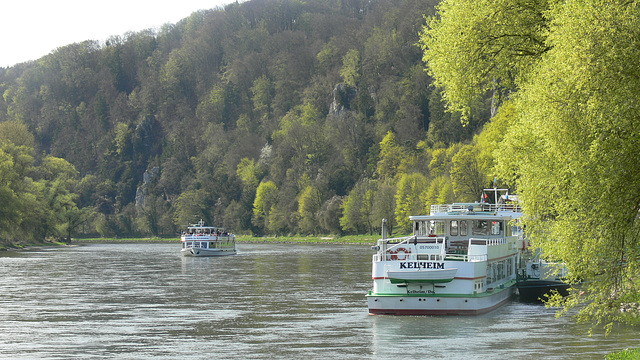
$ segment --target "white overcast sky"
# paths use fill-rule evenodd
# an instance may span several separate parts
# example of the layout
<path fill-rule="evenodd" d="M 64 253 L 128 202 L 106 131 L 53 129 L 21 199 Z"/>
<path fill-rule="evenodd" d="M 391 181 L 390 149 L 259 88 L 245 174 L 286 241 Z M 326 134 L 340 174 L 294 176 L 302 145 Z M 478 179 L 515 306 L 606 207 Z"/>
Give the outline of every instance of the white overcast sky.
<path fill-rule="evenodd" d="M 122 35 L 130 31 L 134 32 L 150 28 L 158 28 L 167 23 L 175 23 L 201 9 L 210 9 L 230 3 L 236 0 L 4 0 L 0 6 L 0 67 L 7 67 L 23 62 L 37 59 L 52 52 L 55 48 L 86 40 L 94 40 L 103 41 L 114 35 Z"/>

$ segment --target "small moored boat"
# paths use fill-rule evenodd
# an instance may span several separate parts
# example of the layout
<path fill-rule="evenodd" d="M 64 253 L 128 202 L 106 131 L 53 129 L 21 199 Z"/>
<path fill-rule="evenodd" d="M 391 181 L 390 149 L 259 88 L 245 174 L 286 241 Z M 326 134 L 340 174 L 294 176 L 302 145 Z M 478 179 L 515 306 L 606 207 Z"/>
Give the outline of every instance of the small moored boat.
<path fill-rule="evenodd" d="M 194 256 L 198 257 L 209 256 L 217 256 L 236 255 L 235 240 L 235 235 L 228 232 L 221 228 L 205 225 L 202 219 L 196 224 L 191 224 L 181 236 L 182 247 L 181 251 L 184 256 Z"/>
<path fill-rule="evenodd" d="M 522 270 L 516 285 L 518 295 L 520 302 L 540 302 L 546 300 L 548 296 L 557 291 L 561 296 L 568 296 L 570 285 L 562 280 L 566 276 L 564 267 L 557 264 L 546 262 L 540 258 L 540 252 L 537 251 L 534 258 L 525 262 L 526 268 Z"/>

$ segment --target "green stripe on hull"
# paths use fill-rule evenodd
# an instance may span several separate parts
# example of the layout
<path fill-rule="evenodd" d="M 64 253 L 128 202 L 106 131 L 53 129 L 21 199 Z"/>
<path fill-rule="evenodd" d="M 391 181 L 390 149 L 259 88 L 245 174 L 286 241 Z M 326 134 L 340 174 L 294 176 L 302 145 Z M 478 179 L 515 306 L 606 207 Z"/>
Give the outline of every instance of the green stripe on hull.
<path fill-rule="evenodd" d="M 491 296 L 506 290 L 508 290 L 514 286 L 517 281 L 514 280 L 507 283 L 501 288 L 497 288 L 490 292 L 486 292 L 478 294 L 477 293 L 471 294 L 444 294 L 410 293 L 401 294 L 397 293 L 374 293 L 370 290 L 367 296 L 388 297 L 430 297 L 443 298 L 447 297 L 452 298 L 479 298 Z"/>
<path fill-rule="evenodd" d="M 401 279 L 389 278 L 390 282 L 393 284 L 398 284 L 411 283 L 415 284 L 434 283 L 447 283 L 453 281 L 453 278 L 449 279 L 435 279 L 431 280 L 415 279 L 417 280 L 409 279 Z"/>

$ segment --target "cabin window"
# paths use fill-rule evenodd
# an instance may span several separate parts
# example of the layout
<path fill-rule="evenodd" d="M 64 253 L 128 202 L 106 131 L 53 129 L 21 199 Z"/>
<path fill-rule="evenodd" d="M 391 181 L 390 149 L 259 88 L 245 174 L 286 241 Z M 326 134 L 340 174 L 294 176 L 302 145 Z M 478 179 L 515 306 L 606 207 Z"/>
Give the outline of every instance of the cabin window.
<path fill-rule="evenodd" d="M 430 230 L 428 225 L 427 227 L 427 222 L 423 221 L 415 221 L 414 224 L 414 235 L 430 235 Z"/>
<path fill-rule="evenodd" d="M 472 223 L 472 234 L 475 235 L 489 235 L 489 221 L 485 220 L 473 220 Z"/>
<path fill-rule="evenodd" d="M 458 234 L 458 222 L 457 220 L 454 220 L 450 221 L 450 235 L 453 236 L 457 236 Z"/>
<path fill-rule="evenodd" d="M 502 233 L 503 227 L 503 222 L 501 221 L 493 221 L 492 223 L 491 230 L 491 234 L 494 235 L 499 235 Z"/>
<path fill-rule="evenodd" d="M 459 230 L 460 236 L 467 236 L 467 222 L 465 221 L 460 221 L 459 227 L 461 228 Z"/>
<path fill-rule="evenodd" d="M 430 222 L 430 226 L 429 235 L 444 235 L 445 233 L 445 221 L 439 220 L 433 220 Z"/>

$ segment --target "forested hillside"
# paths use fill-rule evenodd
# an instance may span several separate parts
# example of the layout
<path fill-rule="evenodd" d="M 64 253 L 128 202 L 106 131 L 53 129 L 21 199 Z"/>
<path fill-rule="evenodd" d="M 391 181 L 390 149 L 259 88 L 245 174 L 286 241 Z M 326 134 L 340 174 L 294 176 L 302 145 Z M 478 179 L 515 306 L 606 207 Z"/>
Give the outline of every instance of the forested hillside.
<path fill-rule="evenodd" d="M 479 136 L 473 139 L 490 117 L 490 97 L 486 96 L 472 105 L 464 126 L 459 117 L 446 112 L 440 90 L 431 86 L 418 44 L 425 14 L 433 16 L 436 0 L 259 0 L 194 13 L 174 26 L 111 37 L 105 44 L 92 41 L 70 44 L 34 61 L 0 69 L 0 237 L 4 241 L 68 237 L 83 233 L 107 236 L 170 235 L 199 219 L 240 232 L 256 234 L 335 234 L 376 232 L 382 218 L 388 218 L 392 228 L 407 227 L 407 215 L 427 212 L 430 203 L 478 199 L 480 189 L 491 182 L 492 149 L 501 138 L 500 118 Z"/>

